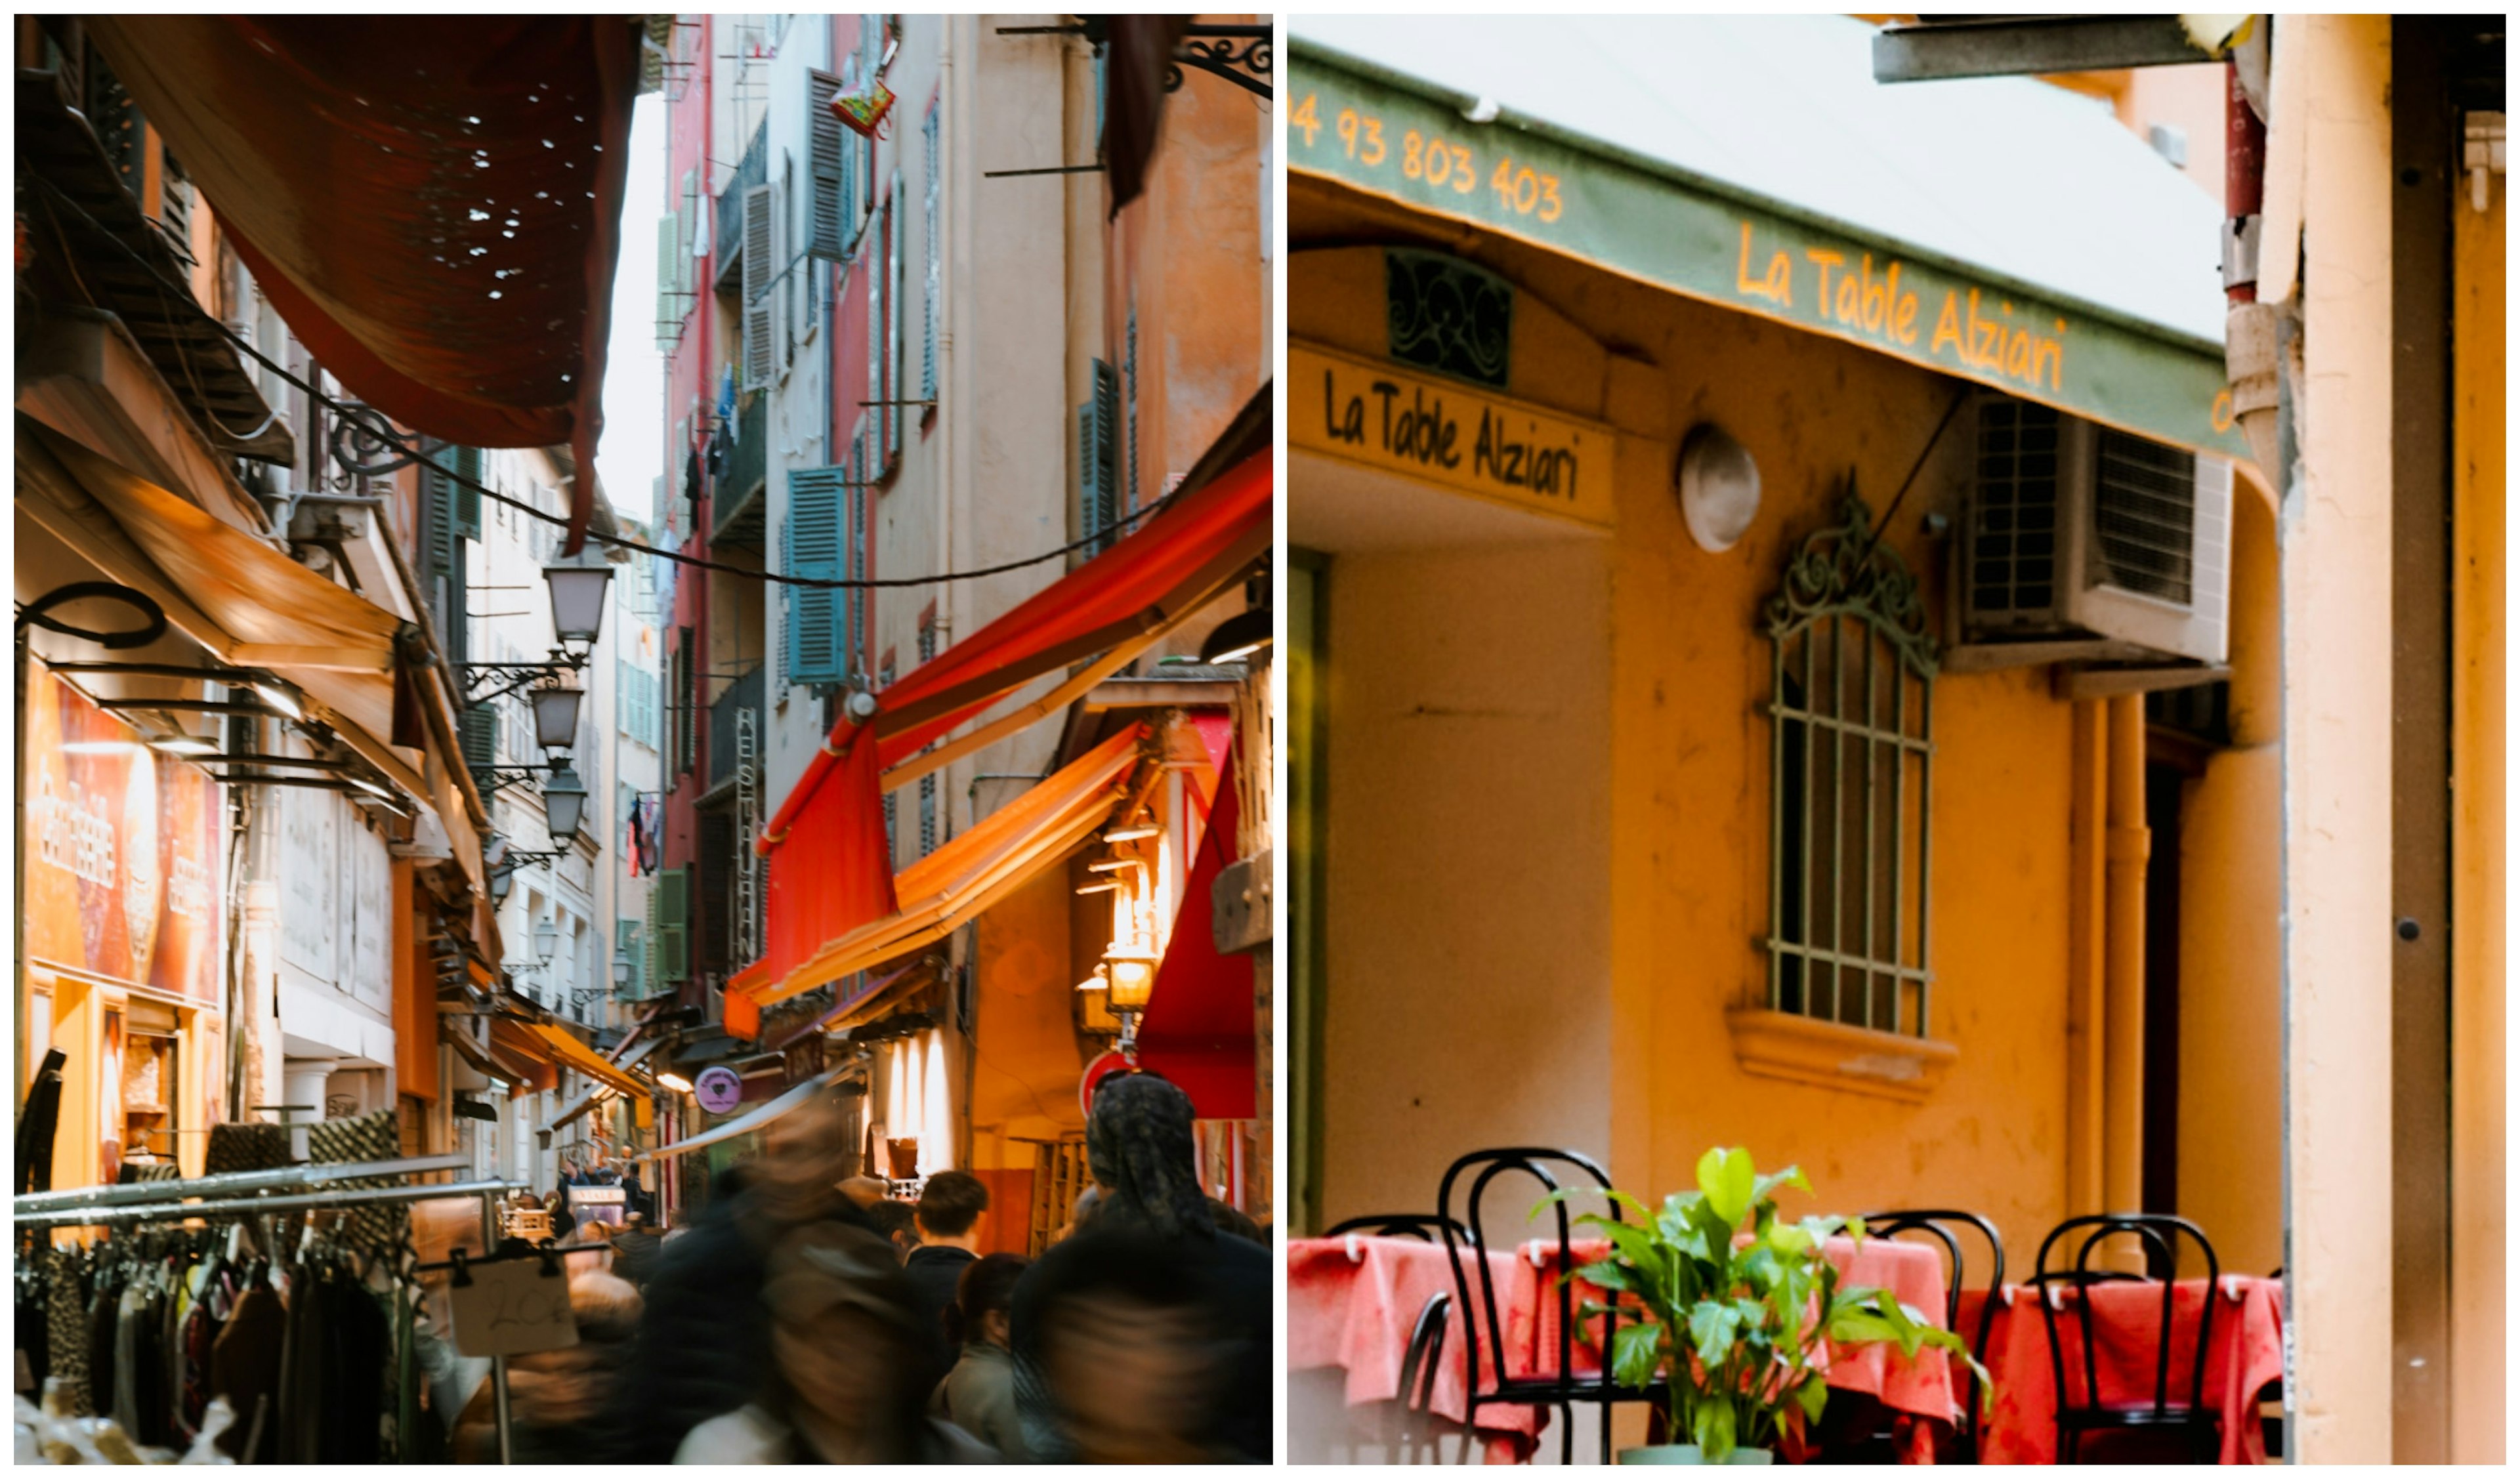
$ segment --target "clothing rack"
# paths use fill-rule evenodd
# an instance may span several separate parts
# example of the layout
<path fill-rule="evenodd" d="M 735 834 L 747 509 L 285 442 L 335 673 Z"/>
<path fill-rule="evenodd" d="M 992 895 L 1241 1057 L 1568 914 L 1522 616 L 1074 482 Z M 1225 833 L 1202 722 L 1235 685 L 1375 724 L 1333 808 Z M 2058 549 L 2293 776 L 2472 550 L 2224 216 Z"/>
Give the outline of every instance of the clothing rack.
<path fill-rule="evenodd" d="M 319 1186 L 337 1181 L 414 1175 L 469 1167 L 471 1156 L 457 1154 L 373 1162 L 306 1165 L 219 1175 L 177 1182 L 158 1182 L 27 1194 L 12 1198 L 16 1228 L 103 1227 L 408 1203 L 456 1197 L 479 1197 L 485 1250 L 499 1245 L 498 1199 L 527 1186 L 503 1178 L 388 1188 L 358 1188 L 286 1195 L 255 1195 L 267 1189 Z M 491 1357 L 491 1376 L 499 1463 L 513 1462 L 512 1413 L 506 1356 Z"/>
<path fill-rule="evenodd" d="M 260 1170 L 221 1173 L 193 1179 L 153 1181 L 29 1193 L 13 1198 L 13 1212 L 22 1223 L 31 1214 L 72 1207 L 102 1207 L 198 1197 L 218 1197 L 269 1190 L 300 1188 L 350 1180 L 393 1177 L 471 1169 L 472 1156 L 457 1153 L 363 1163 L 312 1163 Z"/>

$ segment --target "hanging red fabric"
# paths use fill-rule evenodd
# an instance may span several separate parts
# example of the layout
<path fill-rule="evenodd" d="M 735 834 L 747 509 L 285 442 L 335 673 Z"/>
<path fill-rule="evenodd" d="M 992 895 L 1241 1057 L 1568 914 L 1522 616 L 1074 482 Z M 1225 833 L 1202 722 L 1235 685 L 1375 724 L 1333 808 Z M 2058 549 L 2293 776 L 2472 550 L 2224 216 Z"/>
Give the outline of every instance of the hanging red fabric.
<path fill-rule="evenodd" d="M 589 512 L 639 50 L 636 23 L 628 17 L 92 15 L 86 26 L 141 111 L 205 196 L 242 260 L 318 364 L 359 399 L 423 435 L 478 447 L 569 446 L 577 463 L 566 553 L 576 553 Z"/>

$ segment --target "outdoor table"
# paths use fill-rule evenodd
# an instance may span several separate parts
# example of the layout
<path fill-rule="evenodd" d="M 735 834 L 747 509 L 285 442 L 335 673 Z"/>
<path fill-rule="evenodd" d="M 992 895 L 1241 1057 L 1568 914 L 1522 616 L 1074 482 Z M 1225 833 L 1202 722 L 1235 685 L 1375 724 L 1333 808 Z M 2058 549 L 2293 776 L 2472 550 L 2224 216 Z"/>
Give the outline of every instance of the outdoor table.
<path fill-rule="evenodd" d="M 1440 1291 L 1456 1296 L 1431 1403 L 1434 1414 L 1460 1424 L 1466 1414 L 1466 1344 L 1449 1257 L 1443 1245 L 1412 1238 L 1352 1236 L 1293 1240 L 1289 1247 L 1288 1369 L 1344 1368 L 1349 1405 L 1400 1400 L 1399 1369 L 1409 1338 L 1427 1298 Z M 1507 1373 L 1513 1377 L 1551 1373 L 1557 1354 L 1554 1240 L 1491 1251 Z M 1926 1349 L 1912 1363 L 1886 1345 L 1832 1352 L 1825 1378 L 1832 1389 L 1866 1393 L 1896 1412 L 1932 1419 L 1914 1425 L 1919 1457 L 1936 1426 L 1953 1421 L 1958 1390 L 1942 1352 Z M 1830 1239 L 1824 1250 L 1845 1283 L 1884 1287 L 1939 1325 L 1946 1302 L 1942 1255 L 1922 1244 L 1869 1238 L 1860 1251 L 1843 1237 Z M 1481 1408 L 1478 1433 L 1488 1444 L 1491 1461 L 1528 1459 L 1546 1418 L 1537 1409 L 1499 1405 Z M 1582 1332 L 1598 1330 L 1598 1322 L 1581 1322 L 1574 1357 L 1579 1373 L 1599 1371 L 1599 1353 Z M 1586 1240 L 1573 1246 L 1578 1266 L 1605 1255 L 1606 1240 Z M 1579 1283 L 1577 1302 L 1598 1293 Z"/>
<path fill-rule="evenodd" d="M 2221 1463 L 2265 1462 L 2257 1394 L 2282 1377 L 2281 1282 L 2261 1277 L 2228 1275 L 2219 1280 L 2203 1399 L 2221 1412 Z M 1991 1322 L 1985 1364 L 1993 1378 L 1996 1403 L 1981 1435 L 1981 1463 L 2056 1463 L 2056 1390 L 2047 1325 L 2031 1286 L 2011 1285 Z M 2100 1333 L 2095 1357 L 2102 1401 L 2150 1401 L 2159 1347 L 2161 1286 L 2156 1280 L 2099 1282 L 2089 1287 L 2092 1323 Z M 2174 1400 L 2183 1400 L 2207 1289 L 2204 1278 L 2180 1279 L 2173 1292 L 2170 1391 Z M 2059 1309 L 2056 1327 L 2072 1388 L 2081 1397 L 2084 1319 L 2071 1309 Z M 1986 1295 L 1973 1289 L 1962 1294 L 1961 1327 L 1971 1328 Z"/>

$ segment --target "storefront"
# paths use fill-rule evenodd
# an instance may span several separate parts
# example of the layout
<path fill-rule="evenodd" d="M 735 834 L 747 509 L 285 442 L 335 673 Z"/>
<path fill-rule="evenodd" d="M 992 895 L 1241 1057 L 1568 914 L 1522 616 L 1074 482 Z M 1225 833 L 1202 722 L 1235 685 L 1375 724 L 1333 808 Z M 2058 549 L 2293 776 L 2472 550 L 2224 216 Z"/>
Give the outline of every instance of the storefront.
<path fill-rule="evenodd" d="M 54 1138 L 51 1182 L 57 1188 L 114 1183 L 125 1168 L 165 1167 L 199 1175 L 208 1125 L 225 1120 L 226 1044 L 221 994 L 226 910 L 225 790 L 197 767 L 155 750 L 39 660 L 27 659 L 19 779 L 22 810 L 23 958 L 21 968 L 21 1036 L 30 1079 L 51 1048 L 64 1053 L 62 1109 Z"/>
<path fill-rule="evenodd" d="M 396 1104 L 392 866 L 386 839 L 356 806 L 335 791 L 277 786 L 262 793 L 278 824 L 276 944 L 278 1011 L 283 1027 L 285 1122 L 292 1124 L 355 1117 Z"/>
<path fill-rule="evenodd" d="M 1714 179 L 1637 137 L 1586 137 L 1568 119 L 1617 123 L 1571 62 L 1519 72 L 1507 53 L 1357 17 L 1300 24 L 1290 73 L 1288 333 L 1291 1222 L 1298 1232 L 1391 1206 L 1430 1209 L 1445 1167 L 1469 1149 L 1520 1143 L 1582 1150 L 1639 1194 L 1682 1188 L 1708 1143 L 1805 1166 L 1832 1206 L 1971 1206 L 2021 1237 L 2100 1203 L 2173 1207 L 2209 1227 L 2228 1268 L 2281 1261 L 2273 1053 L 2204 1053 L 2197 1042 L 2272 1044 L 2279 1020 L 2272 920 L 2272 513 L 2246 475 L 2208 328 L 2221 320 L 2214 274 L 2095 255 L 2027 258 L 1989 223 L 1982 258 L 1915 246 L 1868 178 Z M 2183 590 L 2154 594 L 2211 642 L 2077 627 L 2035 656 L 1987 634 L 1982 568 L 2008 434 L 2054 428 L 2059 464 L 2099 443 L 2153 468 L 2180 508 Z M 2102 179 L 2158 168 L 2107 119 L 2057 107 L 2033 118 L 2041 144 Z M 1805 87 L 1843 73 L 1868 88 L 1862 24 L 1818 18 Z M 1900 183 L 1966 173 L 1947 150 L 1882 165 Z M 2177 180 L 2165 208 L 2215 229 L 2215 203 Z M 2117 287 L 2146 277 L 2194 290 L 2166 308 Z M 2123 585 L 2092 539 L 2052 557 Z M 2226 722 L 2190 723 L 2182 692 Z"/>

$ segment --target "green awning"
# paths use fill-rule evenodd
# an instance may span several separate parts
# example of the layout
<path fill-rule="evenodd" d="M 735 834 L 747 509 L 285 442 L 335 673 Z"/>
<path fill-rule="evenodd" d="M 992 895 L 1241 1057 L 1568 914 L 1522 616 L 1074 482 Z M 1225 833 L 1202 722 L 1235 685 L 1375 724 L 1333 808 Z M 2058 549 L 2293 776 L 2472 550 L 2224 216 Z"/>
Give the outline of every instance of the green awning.
<path fill-rule="evenodd" d="M 1288 168 L 1583 261 L 1661 289 L 1850 342 L 2159 440 L 2247 461 L 2250 449 L 2232 423 L 2221 343 L 2093 304 L 2028 281 L 1846 225 L 1789 201 L 1776 200 L 1310 41 L 1290 40 Z"/>

